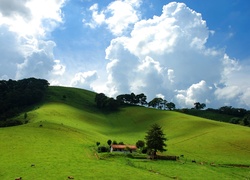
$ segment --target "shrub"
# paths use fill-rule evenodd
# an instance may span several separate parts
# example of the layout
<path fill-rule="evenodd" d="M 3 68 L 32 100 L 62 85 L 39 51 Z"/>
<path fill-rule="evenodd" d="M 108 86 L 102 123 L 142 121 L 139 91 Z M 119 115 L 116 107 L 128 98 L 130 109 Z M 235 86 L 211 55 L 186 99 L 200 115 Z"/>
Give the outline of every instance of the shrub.
<path fill-rule="evenodd" d="M 141 153 L 143 154 L 147 154 L 148 150 L 148 148 L 147 147 L 143 147 Z"/>
<path fill-rule="evenodd" d="M 109 148 L 108 148 L 104 146 L 99 146 L 98 149 L 98 153 L 107 152 L 109 152 Z"/>

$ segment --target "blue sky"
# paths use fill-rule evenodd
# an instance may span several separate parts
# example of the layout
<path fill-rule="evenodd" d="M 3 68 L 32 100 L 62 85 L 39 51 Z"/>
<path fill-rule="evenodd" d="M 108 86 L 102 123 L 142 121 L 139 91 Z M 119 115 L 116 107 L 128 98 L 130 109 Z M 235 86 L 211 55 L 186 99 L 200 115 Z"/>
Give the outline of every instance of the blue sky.
<path fill-rule="evenodd" d="M 250 17 L 249 2 L 245 0 L 223 0 L 217 1 L 185 0 L 176 2 L 159 0 L 152 1 L 148 0 L 130 0 L 108 1 L 84 0 L 46 0 L 42 1 L 36 0 L 0 0 L 0 79 L 20 79 L 30 77 L 45 78 L 53 85 L 73 86 L 107 94 L 114 97 L 122 93 L 145 93 L 149 100 L 157 96 L 173 102 L 179 107 L 192 107 L 194 102 L 204 102 L 209 107 L 219 107 L 228 105 L 250 109 L 250 84 L 249 80 L 250 62 L 249 46 L 250 42 L 249 28 L 250 24 L 248 17 Z"/>

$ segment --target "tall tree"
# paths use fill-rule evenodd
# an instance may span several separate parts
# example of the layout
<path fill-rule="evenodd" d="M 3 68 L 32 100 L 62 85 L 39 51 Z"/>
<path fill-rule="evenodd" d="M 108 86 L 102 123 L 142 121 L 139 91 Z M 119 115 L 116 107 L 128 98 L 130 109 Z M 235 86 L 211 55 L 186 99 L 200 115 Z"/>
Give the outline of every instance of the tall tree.
<path fill-rule="evenodd" d="M 155 98 L 148 103 L 149 108 L 150 106 L 156 108 L 161 109 L 162 108 L 161 104 L 163 101 L 163 99 L 161 98 L 155 97 L 157 98 Z"/>
<path fill-rule="evenodd" d="M 165 143 L 166 140 L 165 135 L 163 132 L 162 127 L 157 124 L 153 124 L 149 130 L 148 131 L 145 137 L 146 143 L 147 148 L 150 150 L 150 153 L 154 159 L 156 156 L 157 151 L 158 151 L 162 152 L 167 150 L 164 147 L 168 146 Z"/>
<path fill-rule="evenodd" d="M 194 108 L 198 110 L 203 109 L 207 106 L 206 105 L 205 103 L 195 102 L 194 104 Z"/>
<path fill-rule="evenodd" d="M 107 103 L 108 97 L 103 93 L 98 93 L 100 94 L 96 94 L 95 99 L 95 100 L 97 107 L 101 109 L 105 107 Z"/>
<path fill-rule="evenodd" d="M 175 108 L 175 104 L 172 102 L 170 102 L 166 104 L 167 108 L 170 110 L 176 109 Z"/>
<path fill-rule="evenodd" d="M 113 141 L 109 139 L 107 142 L 108 145 L 111 146 L 112 142 Z"/>

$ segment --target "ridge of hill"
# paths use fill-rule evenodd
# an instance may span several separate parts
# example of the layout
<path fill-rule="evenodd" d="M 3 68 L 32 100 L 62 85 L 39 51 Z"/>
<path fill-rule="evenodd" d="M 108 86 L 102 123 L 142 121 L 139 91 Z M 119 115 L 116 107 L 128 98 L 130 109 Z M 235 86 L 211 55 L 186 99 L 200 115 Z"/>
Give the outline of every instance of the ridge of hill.
<path fill-rule="evenodd" d="M 32 111 L 27 112 L 29 123 L 24 125 L 5 128 L 0 128 L 0 152 L 1 156 L 0 167 L 0 179 L 13 179 L 18 176 L 25 177 L 22 179 L 65 179 L 71 175 L 78 179 L 95 179 L 99 178 L 106 179 L 113 177 L 120 179 L 130 178 L 131 179 L 161 179 L 172 178 L 191 179 L 195 178 L 200 179 L 206 177 L 209 179 L 246 179 L 250 177 L 249 167 L 250 165 L 250 128 L 226 123 L 209 120 L 172 111 L 165 111 L 136 106 L 123 107 L 119 111 L 111 113 L 106 113 L 101 111 L 96 108 L 94 103 L 95 93 L 90 91 L 74 88 L 50 86 L 43 102 L 35 107 Z M 125 158 L 119 156 L 116 158 L 104 158 L 96 153 L 96 141 L 101 142 L 101 145 L 106 145 L 107 139 L 122 141 L 126 144 L 135 144 L 136 140 L 144 139 L 146 131 L 152 123 L 157 123 L 161 125 L 167 138 L 168 151 L 164 154 L 173 155 L 185 155 L 178 162 L 160 161 L 142 161 Z M 223 167 L 222 164 L 239 165 L 243 165 L 247 168 L 232 167 Z M 211 163 L 216 164 L 216 166 L 210 166 Z M 21 114 L 18 118 L 24 118 Z M 194 159 L 197 163 L 191 163 Z"/>

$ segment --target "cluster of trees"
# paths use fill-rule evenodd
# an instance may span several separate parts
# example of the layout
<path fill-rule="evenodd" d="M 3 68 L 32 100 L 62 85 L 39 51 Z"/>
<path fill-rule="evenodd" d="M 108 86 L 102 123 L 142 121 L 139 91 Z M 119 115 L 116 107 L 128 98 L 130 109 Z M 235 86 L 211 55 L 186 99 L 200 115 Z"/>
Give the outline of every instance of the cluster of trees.
<path fill-rule="evenodd" d="M 147 103 L 147 96 L 142 93 L 137 95 L 136 95 L 133 93 L 129 94 L 122 94 L 117 96 L 116 99 L 120 104 L 135 104 L 146 105 Z"/>
<path fill-rule="evenodd" d="M 200 112 L 195 110 L 200 110 L 205 108 L 206 106 L 206 104 L 198 102 L 196 102 L 195 101 L 193 109 L 192 107 L 191 110 L 187 109 L 182 109 L 182 112 L 189 114 L 206 118 L 211 119 L 227 122 L 235 124 L 238 124 L 246 126 L 250 126 L 250 111 L 243 108 L 235 108 L 231 106 L 223 106 L 217 109 L 209 108 L 208 108 L 204 111 Z M 216 115 L 211 115 L 214 114 Z"/>
<path fill-rule="evenodd" d="M 28 78 L 29 79 L 24 79 L 16 81 L 14 80 L 1 80 L 0 83 L 0 127 L 11 126 L 21 124 L 22 122 L 14 120 L 10 120 L 8 119 L 15 116 L 19 113 L 26 107 L 32 105 L 41 101 L 49 84 L 47 80 L 42 79 Z M 26 116 L 27 118 L 27 113 Z"/>
<path fill-rule="evenodd" d="M 166 135 L 163 133 L 162 127 L 157 124 L 153 124 L 147 132 L 146 131 L 145 141 L 141 140 L 138 140 L 136 143 L 136 147 L 141 150 L 141 152 L 146 154 L 147 153 L 152 157 L 150 158 L 155 159 L 157 156 L 157 151 L 163 152 L 166 151 L 165 147 L 167 146 L 165 142 L 168 139 L 164 136 Z M 109 152 L 112 144 L 117 144 L 124 145 L 124 143 L 122 142 L 117 143 L 116 141 L 108 140 L 107 142 L 108 146 L 100 146 L 100 142 L 96 142 L 96 144 L 98 147 L 98 152 Z"/>
<path fill-rule="evenodd" d="M 98 93 L 100 94 L 96 94 L 95 101 L 98 108 L 103 109 L 115 110 L 119 109 L 120 106 L 126 104 L 135 105 L 139 105 L 151 107 L 165 110 L 167 109 L 171 110 L 175 109 L 175 105 L 173 102 L 169 102 L 166 100 L 157 97 L 152 100 L 149 102 L 147 102 L 147 96 L 144 94 L 143 93 L 135 95 L 134 93 L 128 94 L 122 94 L 117 96 L 116 99 L 107 97 L 104 93 Z"/>
<path fill-rule="evenodd" d="M 99 109 L 117 110 L 119 109 L 119 105 L 120 105 L 118 101 L 113 98 L 111 98 L 107 97 L 104 93 L 98 93 L 100 94 L 96 94 L 95 99 L 96 104 Z"/>
<path fill-rule="evenodd" d="M 158 97 L 155 98 L 148 103 L 148 107 L 150 107 L 166 110 L 166 109 L 170 110 L 174 110 L 175 108 L 175 104 L 172 102 L 168 102 L 168 101 Z"/>
<path fill-rule="evenodd" d="M 207 111 L 215 112 L 218 113 L 233 116 L 228 122 L 231 123 L 236 124 L 240 124 L 246 126 L 250 126 L 250 112 L 243 108 L 235 108 L 231 106 L 223 106 L 218 109 L 216 109 L 208 108 Z"/>

